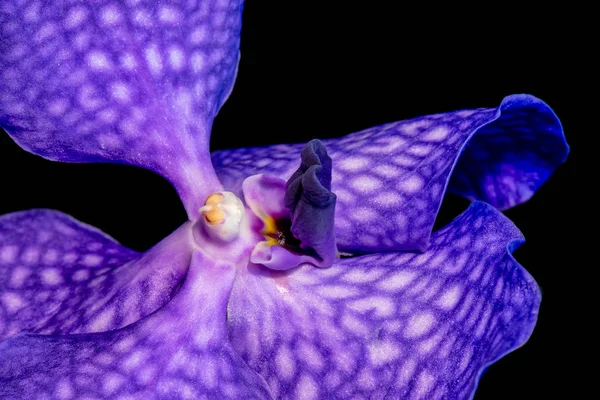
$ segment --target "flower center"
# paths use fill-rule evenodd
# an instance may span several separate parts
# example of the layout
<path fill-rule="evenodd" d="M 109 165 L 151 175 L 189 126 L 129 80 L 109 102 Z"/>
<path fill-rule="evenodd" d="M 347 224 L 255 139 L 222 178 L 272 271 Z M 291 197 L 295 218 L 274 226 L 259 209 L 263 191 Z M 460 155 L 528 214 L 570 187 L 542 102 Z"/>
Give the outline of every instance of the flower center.
<path fill-rule="evenodd" d="M 248 177 L 243 182 L 242 189 L 246 205 L 230 191 L 220 191 L 209 195 L 204 204 L 199 210 L 200 218 L 194 222 L 192 230 L 196 244 L 209 254 L 222 258 L 224 256 L 236 263 L 252 262 L 277 270 L 285 270 L 307 263 L 322 267 L 329 267 L 338 256 L 334 233 L 334 214 L 336 197 L 331 191 L 331 160 L 321 142 L 312 140 L 303 148 L 300 167 L 287 182 L 275 177 L 261 174 Z"/>
<path fill-rule="evenodd" d="M 247 178 L 242 185 L 245 200 L 251 211 L 262 223 L 258 230 L 264 240 L 255 245 L 250 258 L 251 262 L 264 265 L 272 269 L 282 270 L 289 269 L 304 263 L 309 263 L 321 267 L 330 266 L 338 256 L 334 233 L 334 216 L 336 197 L 331 191 L 331 161 L 322 143 L 316 139 L 306 145 L 302 151 L 300 167 L 287 182 L 268 175 L 255 175 Z"/>
<path fill-rule="evenodd" d="M 294 236 L 291 229 L 292 227 L 292 222 L 289 216 L 284 216 L 277 219 L 269 216 L 263 219 L 264 227 L 260 232 L 264 237 L 270 246 L 276 245 L 295 253 L 308 255 L 318 260 L 322 259 L 312 248 L 303 248 L 301 240 Z"/>

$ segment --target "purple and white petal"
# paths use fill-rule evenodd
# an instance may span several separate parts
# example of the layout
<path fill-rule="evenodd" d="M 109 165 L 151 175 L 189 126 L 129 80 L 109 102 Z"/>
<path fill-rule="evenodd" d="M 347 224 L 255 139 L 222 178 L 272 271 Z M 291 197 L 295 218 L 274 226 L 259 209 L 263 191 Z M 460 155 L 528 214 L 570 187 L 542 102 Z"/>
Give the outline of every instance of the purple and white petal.
<path fill-rule="evenodd" d="M 98 5 L 83 1 L 35 1 L 23 5 L 13 0 L 7 0 L 0 5 L 0 124 L 22 148 L 49 159 L 72 162 L 115 162 L 145 167 L 163 175 L 176 187 L 191 217 L 209 194 L 221 188 L 210 162 L 209 139 L 213 119 L 232 89 L 237 70 L 241 22 L 242 0 L 176 2 L 132 1 L 117 0 Z"/>
<path fill-rule="evenodd" d="M 96 332 L 119 328 L 134 322 L 158 309 L 171 299 L 175 289 L 187 273 L 192 247 L 191 225 L 187 223 L 144 254 L 139 254 L 120 245 L 113 239 L 98 230 L 57 211 L 39 209 L 8 214 L 0 217 L 0 340 L 24 332 L 42 333 L 46 334 Z"/>
<path fill-rule="evenodd" d="M 280 273 L 249 265 L 247 273 L 238 273 L 228 308 L 229 336 L 234 347 L 255 371 L 263 376 L 277 398 L 340 398 L 467 399 L 472 396 L 483 368 L 526 342 L 535 326 L 540 302 L 540 293 L 536 282 L 514 259 L 510 253 L 524 240 L 517 228 L 497 210 L 483 202 L 474 202 L 464 213 L 443 229 L 433 234 L 430 248 L 424 253 L 399 253 L 375 254 L 343 259 L 326 269 L 306 267 Z"/>
<path fill-rule="evenodd" d="M 189 273 L 182 287 L 169 304 L 147 318 L 122 329 L 103 333 L 59 336 L 21 335 L 0 343 L 0 398 L 45 398 L 49 399 L 82 398 L 112 399 L 121 398 L 158 399 L 197 399 L 201 398 L 220 399 L 271 399 L 267 385 L 261 377 L 249 368 L 228 342 L 226 324 L 227 304 L 235 276 L 235 267 L 231 264 L 216 263 L 197 252 L 193 255 Z"/>
<path fill-rule="evenodd" d="M 483 109 L 465 110 L 433 115 L 383 125 L 336 139 L 322 140 L 333 160 L 333 174 L 332 191 L 338 196 L 335 217 L 336 243 L 341 251 L 358 252 L 369 252 L 425 249 L 445 191 L 449 190 L 475 200 L 483 200 L 498 208 L 505 209 L 527 200 L 565 159 L 568 149 L 559 120 L 548 106 L 537 98 L 525 94 L 506 97 L 497 109 Z M 259 148 L 228 150 L 213 153 L 212 158 L 220 180 L 227 189 L 239 193 L 243 179 L 248 176 L 261 173 L 278 176 L 286 181 L 298 167 L 302 143 Z"/>
<path fill-rule="evenodd" d="M 284 248 L 277 245 L 271 245 L 266 241 L 258 243 L 253 250 L 250 257 L 250 262 L 256 264 L 260 264 L 270 269 L 279 271 L 292 269 L 306 263 L 310 263 L 319 266 L 318 262 L 315 258 L 308 255 L 294 253 Z"/>
<path fill-rule="evenodd" d="M 290 211 L 286 208 L 284 200 L 285 194 L 285 181 L 268 175 L 254 175 L 245 179 L 242 185 L 243 198 L 248 206 L 256 216 L 263 220 L 270 218 L 279 219 L 290 218 Z"/>

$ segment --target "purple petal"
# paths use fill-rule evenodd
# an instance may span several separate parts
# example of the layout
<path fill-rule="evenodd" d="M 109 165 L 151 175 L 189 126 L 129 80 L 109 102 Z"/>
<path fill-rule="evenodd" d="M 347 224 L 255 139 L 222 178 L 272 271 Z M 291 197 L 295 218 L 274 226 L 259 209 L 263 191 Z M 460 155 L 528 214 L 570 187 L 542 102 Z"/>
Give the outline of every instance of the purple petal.
<path fill-rule="evenodd" d="M 507 209 L 529 200 L 537 190 L 550 176 L 557 166 L 565 161 L 569 151 L 560 122 L 552 110 L 543 102 L 535 97 L 523 95 L 516 95 L 505 98 L 495 116 L 497 119 L 481 130 L 469 142 L 458 161 L 449 184 L 450 191 L 472 200 L 482 200 L 502 210 Z"/>
<path fill-rule="evenodd" d="M 307 255 L 295 253 L 277 245 L 270 245 L 268 242 L 264 241 L 257 244 L 251 253 L 250 262 L 257 264 L 261 264 L 269 269 L 281 271 L 291 269 L 305 263 L 310 263 L 317 266 L 320 266 L 318 261 L 314 257 Z"/>
<path fill-rule="evenodd" d="M 36 2 L 22 7 L 13 2 L 2 2 L 0 13 L 0 124 L 20 146 L 31 152 L 53 160 L 75 162 L 109 161 L 145 167 L 161 174 L 174 183 L 191 217 L 207 196 L 221 186 L 210 163 L 209 139 L 213 118 L 231 91 L 237 70 L 242 0 L 209 1 L 185 3 L 167 1 L 138 3 L 119 0 L 101 5 L 60 0 Z"/>
<path fill-rule="evenodd" d="M 524 343 L 530 335 L 536 322 L 540 299 L 539 290 L 534 280 L 514 259 L 510 252 L 524 240 L 516 227 L 498 211 L 485 203 L 474 202 L 469 209 L 446 227 L 433 235 L 431 247 L 423 254 L 407 253 L 375 254 L 343 259 L 327 269 L 302 267 L 286 272 L 267 271 L 250 266 L 248 272 L 238 274 L 229 305 L 229 336 L 234 347 L 255 371 L 263 376 L 277 398 L 300 397 L 310 399 L 337 397 L 351 398 L 462 399 L 472 395 L 483 368 Z"/>
<path fill-rule="evenodd" d="M 280 219 L 289 218 L 289 211 L 285 206 L 284 200 L 285 192 L 285 181 L 278 178 L 271 177 L 267 175 L 256 175 L 247 178 L 243 184 L 243 197 L 246 203 L 258 217 L 263 220 L 269 218 Z"/>
<path fill-rule="evenodd" d="M 352 134 L 340 139 L 323 140 L 333 161 L 332 191 L 338 196 L 335 217 L 336 240 L 340 250 L 369 252 L 403 250 L 425 250 L 436 216 L 446 189 L 471 198 L 484 200 L 499 208 L 506 208 L 527 200 L 565 158 L 568 151 L 559 121 L 547 105 L 535 97 L 524 95 L 508 96 L 497 109 L 465 110 L 428 116 L 384 125 Z M 227 189 L 238 193 L 245 176 L 262 173 L 278 176 L 285 180 L 295 171 L 302 144 L 292 144 L 261 148 L 220 151 L 213 154 L 213 161 L 219 177 Z"/>
<path fill-rule="evenodd" d="M 49 333 L 72 333 L 105 331 L 125 326 L 155 311 L 166 303 L 187 272 L 192 249 L 190 223 L 186 224 L 144 254 L 139 254 L 120 245 L 107 235 L 60 212 L 48 210 L 29 210 L 0 217 L 0 340 L 22 332 Z"/>
<path fill-rule="evenodd" d="M 263 379 L 249 368 L 228 342 L 226 326 L 227 304 L 235 276 L 235 267 L 230 264 L 218 264 L 199 253 L 195 253 L 186 279 L 181 289 L 167 306 L 148 317 L 123 329 L 104 333 L 60 336 L 22 335 L 0 343 L 0 398 L 44 398 L 55 399 L 92 397 L 97 398 L 158 398 L 162 399 L 233 398 L 269 399 L 270 395 Z"/>

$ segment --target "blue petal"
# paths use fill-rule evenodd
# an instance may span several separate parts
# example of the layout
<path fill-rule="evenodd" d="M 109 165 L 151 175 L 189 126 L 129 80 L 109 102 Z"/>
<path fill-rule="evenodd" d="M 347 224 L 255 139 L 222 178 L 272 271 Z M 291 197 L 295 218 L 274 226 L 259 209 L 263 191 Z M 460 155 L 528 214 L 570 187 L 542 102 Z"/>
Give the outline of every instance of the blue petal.
<path fill-rule="evenodd" d="M 323 140 L 333 161 L 332 191 L 337 195 L 335 226 L 337 244 L 340 250 L 366 252 L 426 249 L 433 225 L 446 189 L 473 199 L 484 200 L 499 208 L 506 208 L 527 200 L 565 159 L 568 150 L 560 123 L 550 108 L 537 98 L 525 95 L 508 96 L 497 109 L 464 110 L 428 116 L 383 125 L 336 139 Z M 245 176 L 262 173 L 278 176 L 285 180 L 295 171 L 302 144 L 292 144 L 261 148 L 218 151 L 212 157 L 217 173 L 226 188 L 237 193 Z"/>
<path fill-rule="evenodd" d="M 375 254 L 343 259 L 326 269 L 303 267 L 285 272 L 266 271 L 251 267 L 238 273 L 228 308 L 229 336 L 234 347 L 255 371 L 263 376 L 277 398 L 353 398 L 452 399 L 469 398 L 475 389 L 482 368 L 525 343 L 536 324 L 541 292 L 534 280 L 514 259 L 510 253 L 523 239 L 517 228 L 498 211 L 485 203 L 475 202 L 461 216 L 432 236 L 431 247 L 423 254 L 407 253 Z"/>
<path fill-rule="evenodd" d="M 153 312 L 169 301 L 174 291 L 187 272 L 192 246 L 188 239 L 191 225 L 187 223 L 144 254 L 140 254 L 124 247 L 103 233 L 60 212 L 40 209 L 8 214 L 0 217 L 0 340 L 22 332 L 49 333 L 76 333 L 104 331 L 125 326 Z"/>
<path fill-rule="evenodd" d="M 502 210 L 510 208 L 528 200 L 550 176 L 556 167 L 565 161 L 569 151 L 560 122 L 552 110 L 543 102 L 531 96 L 523 95 L 516 95 L 505 98 L 496 114 L 496 119 L 488 125 L 479 130 L 467 144 L 454 169 L 448 189 L 452 192 L 473 200 L 482 200 Z"/>
<path fill-rule="evenodd" d="M 269 389 L 262 378 L 251 370 L 228 343 L 226 325 L 226 309 L 235 274 L 234 265 L 215 262 L 196 252 L 192 257 L 189 274 L 180 290 L 168 305 L 146 318 L 125 328 L 103 333 L 59 336 L 21 335 L 0 343 L 0 397 L 25 399 L 40 398 L 55 399 L 88 398 L 108 399 L 125 398 L 152 399 L 197 399 L 201 398 L 222 399 L 270 399 Z"/>
<path fill-rule="evenodd" d="M 138 3 L 120 0 L 97 4 L 93 2 L 62 0 L 31 2 L 25 5 L 9 0 L 0 2 L 0 124 L 17 143 L 26 150 L 52 160 L 75 162 L 114 162 L 144 167 L 159 173 L 173 183 L 191 218 L 209 194 L 221 188 L 210 163 L 209 140 L 213 119 L 232 89 L 237 70 L 242 8 L 242 0 L 188 2 L 168 1 Z"/>

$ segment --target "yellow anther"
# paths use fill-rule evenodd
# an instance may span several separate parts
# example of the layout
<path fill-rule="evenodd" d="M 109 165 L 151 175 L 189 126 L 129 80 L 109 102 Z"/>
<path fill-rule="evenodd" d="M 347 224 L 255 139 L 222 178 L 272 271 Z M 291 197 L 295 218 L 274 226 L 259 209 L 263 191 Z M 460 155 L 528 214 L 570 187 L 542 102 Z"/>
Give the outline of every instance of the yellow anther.
<path fill-rule="evenodd" d="M 204 213 L 205 218 L 208 223 L 212 225 L 218 224 L 224 221 L 225 217 L 225 215 L 224 211 L 216 207 L 211 207 L 209 210 Z M 208 198 L 207 201 L 208 203 Z"/>
<path fill-rule="evenodd" d="M 205 202 L 205 205 L 215 205 L 220 203 L 223 201 L 223 197 L 225 197 L 220 193 L 214 193 L 210 195 L 209 195 Z"/>

